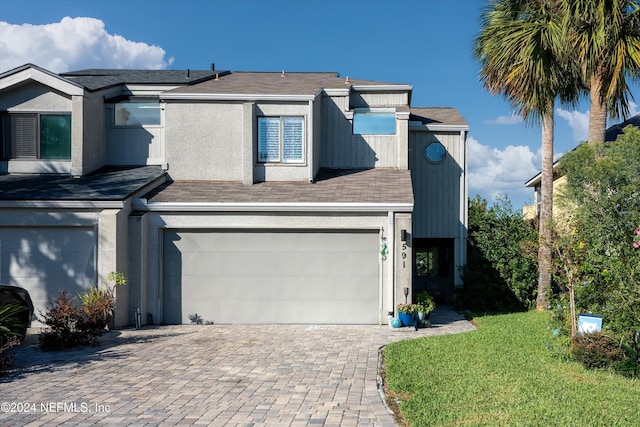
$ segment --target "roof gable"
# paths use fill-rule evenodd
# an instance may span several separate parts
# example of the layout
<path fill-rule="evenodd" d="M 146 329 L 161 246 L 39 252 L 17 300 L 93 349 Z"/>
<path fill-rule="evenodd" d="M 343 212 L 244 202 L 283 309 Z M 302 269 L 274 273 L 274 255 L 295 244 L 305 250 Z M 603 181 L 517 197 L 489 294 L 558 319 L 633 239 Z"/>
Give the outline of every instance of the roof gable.
<path fill-rule="evenodd" d="M 32 64 L 27 64 L 0 74 L 0 90 L 6 89 L 30 80 L 35 81 L 52 88 L 60 92 L 70 95 L 84 95 L 84 90 L 82 86 L 59 75 Z"/>

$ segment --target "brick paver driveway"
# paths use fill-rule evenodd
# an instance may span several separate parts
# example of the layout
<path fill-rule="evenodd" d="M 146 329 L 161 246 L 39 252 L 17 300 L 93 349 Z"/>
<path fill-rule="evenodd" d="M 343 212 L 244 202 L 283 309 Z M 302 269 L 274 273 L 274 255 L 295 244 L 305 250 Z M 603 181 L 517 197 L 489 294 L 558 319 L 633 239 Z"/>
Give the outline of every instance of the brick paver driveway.
<path fill-rule="evenodd" d="M 75 425 L 200 425 L 293 426 L 314 425 L 337 426 L 374 426 L 394 425 L 392 417 L 381 400 L 377 385 L 378 359 L 379 348 L 393 341 L 424 336 L 473 330 L 473 326 L 447 310 L 434 313 L 434 327 L 416 332 L 410 329 L 392 330 L 384 326 L 233 325 L 167 326 L 109 332 L 99 346 L 66 352 L 44 353 L 28 345 L 18 348 L 16 363 L 24 368 L 7 379 L 0 379 L 0 426 Z"/>

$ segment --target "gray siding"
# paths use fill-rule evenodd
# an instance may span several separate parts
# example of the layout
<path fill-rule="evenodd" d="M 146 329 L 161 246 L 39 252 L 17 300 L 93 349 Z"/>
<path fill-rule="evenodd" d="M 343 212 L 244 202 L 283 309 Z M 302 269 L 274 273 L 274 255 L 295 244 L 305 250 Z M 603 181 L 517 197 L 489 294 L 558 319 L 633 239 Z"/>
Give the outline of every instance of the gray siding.
<path fill-rule="evenodd" d="M 447 132 L 435 133 L 422 131 L 418 132 L 412 131 L 409 138 L 410 154 L 409 159 L 414 192 L 414 211 L 413 230 L 415 238 L 455 238 L 459 237 L 462 221 L 460 217 L 461 207 L 461 176 L 464 171 L 460 160 L 464 158 L 464 149 L 459 132 Z M 429 163 L 424 154 L 426 148 L 432 141 L 438 141 L 446 147 L 447 155 L 443 162 L 438 164 Z"/>
<path fill-rule="evenodd" d="M 398 106 L 407 106 L 409 103 L 409 99 L 408 92 L 373 93 L 366 93 L 356 92 L 352 93 L 350 102 L 351 108 L 383 107 Z"/>
<path fill-rule="evenodd" d="M 321 166 L 329 168 L 352 168 L 397 167 L 398 135 L 352 135 L 352 122 L 346 117 L 345 112 L 349 111 L 349 98 L 345 96 L 322 96 L 322 143 Z"/>

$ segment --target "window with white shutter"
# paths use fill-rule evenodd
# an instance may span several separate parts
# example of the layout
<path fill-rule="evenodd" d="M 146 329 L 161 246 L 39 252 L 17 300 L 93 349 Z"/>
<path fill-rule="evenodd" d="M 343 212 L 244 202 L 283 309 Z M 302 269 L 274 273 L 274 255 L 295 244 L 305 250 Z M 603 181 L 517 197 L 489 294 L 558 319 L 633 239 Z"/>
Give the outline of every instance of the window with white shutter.
<path fill-rule="evenodd" d="M 300 164 L 304 163 L 304 117 L 292 116 L 294 117 L 258 117 L 258 161 L 262 163 L 275 163 Z"/>

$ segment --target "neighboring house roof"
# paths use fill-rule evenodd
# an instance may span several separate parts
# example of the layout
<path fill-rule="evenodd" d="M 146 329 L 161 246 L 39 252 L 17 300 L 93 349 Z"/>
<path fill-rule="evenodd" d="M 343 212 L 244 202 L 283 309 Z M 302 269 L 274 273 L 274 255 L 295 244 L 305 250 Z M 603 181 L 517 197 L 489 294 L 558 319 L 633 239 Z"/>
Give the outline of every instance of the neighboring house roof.
<path fill-rule="evenodd" d="M 76 178 L 68 175 L 42 174 L 12 174 L 0 175 L 0 202 L 7 201 L 121 201 L 152 182 L 164 176 L 166 172 L 159 166 L 143 166 L 141 167 L 105 167 L 89 175 Z"/>
<path fill-rule="evenodd" d="M 348 78 L 341 78 L 337 72 L 288 72 L 233 72 L 229 74 L 219 76 L 219 78 L 185 87 L 176 88 L 163 93 L 163 97 L 186 95 L 300 95 L 314 96 L 322 89 L 349 89 L 354 86 L 383 87 L 389 89 L 396 87 L 400 90 L 412 90 L 410 85 L 362 80 L 356 80 Z"/>
<path fill-rule="evenodd" d="M 429 128 L 434 127 L 444 127 L 446 126 L 462 128 L 468 128 L 468 124 L 457 109 L 449 107 L 412 107 L 410 110 L 410 122 L 417 122 Z"/>
<path fill-rule="evenodd" d="M 321 169 L 314 183 L 299 181 L 280 182 L 276 181 L 262 182 L 251 185 L 244 185 L 240 182 L 214 181 L 179 181 L 169 182 L 153 190 L 143 197 L 150 203 L 307 203 L 347 203 L 380 204 L 391 203 L 413 204 L 413 196 L 410 171 L 396 169 L 376 168 L 363 170 L 349 170 Z"/>
<path fill-rule="evenodd" d="M 215 78 L 214 77 L 230 73 L 229 71 L 219 70 L 135 70 L 113 69 L 87 69 L 85 70 L 73 71 L 64 73 L 60 73 L 60 76 L 77 83 L 92 91 L 123 84 L 142 84 L 165 85 L 181 85 L 192 84 Z"/>
<path fill-rule="evenodd" d="M 632 125 L 636 127 L 640 128 L 640 114 L 638 114 L 619 124 L 614 125 L 608 128 L 605 133 L 605 141 L 615 141 L 619 135 L 623 134 L 623 129 L 627 126 Z"/>
<path fill-rule="evenodd" d="M 605 135 L 605 142 L 611 142 L 616 140 L 618 136 L 622 134 L 624 128 L 630 125 L 640 128 L 640 114 L 638 114 L 621 123 L 611 126 L 606 130 Z M 540 185 L 541 179 L 541 172 L 540 172 L 525 182 L 525 187 L 535 187 Z M 555 169 L 559 163 L 559 161 L 555 161 L 553 165 L 554 173 Z"/>

